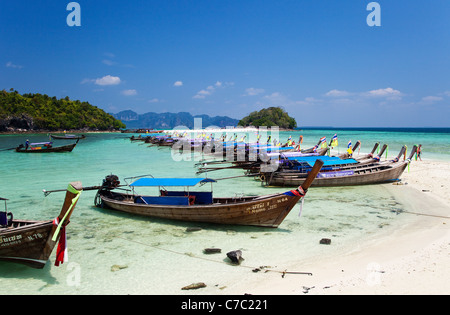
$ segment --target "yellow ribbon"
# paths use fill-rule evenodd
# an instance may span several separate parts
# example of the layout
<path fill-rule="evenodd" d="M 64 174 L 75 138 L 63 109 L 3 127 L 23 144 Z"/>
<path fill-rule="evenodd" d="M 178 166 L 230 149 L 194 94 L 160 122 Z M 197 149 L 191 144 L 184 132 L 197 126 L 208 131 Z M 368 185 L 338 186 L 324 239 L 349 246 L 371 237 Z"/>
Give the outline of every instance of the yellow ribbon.
<path fill-rule="evenodd" d="M 59 223 L 57 227 L 53 236 L 52 241 L 56 241 L 59 234 L 61 228 L 67 217 L 70 213 L 72 209 L 80 197 L 81 195 L 81 191 L 76 190 L 73 186 L 69 184 L 67 191 L 77 195 L 72 199 L 72 201 L 71 205 L 63 218 Z"/>

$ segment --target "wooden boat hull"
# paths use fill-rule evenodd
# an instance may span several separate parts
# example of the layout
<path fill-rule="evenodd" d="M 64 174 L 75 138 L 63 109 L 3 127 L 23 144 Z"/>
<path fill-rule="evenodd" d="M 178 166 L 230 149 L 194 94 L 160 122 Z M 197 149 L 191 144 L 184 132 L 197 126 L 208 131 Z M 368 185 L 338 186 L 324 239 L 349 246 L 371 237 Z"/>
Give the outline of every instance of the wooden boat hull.
<path fill-rule="evenodd" d="M 59 140 L 78 140 L 85 139 L 86 137 L 85 135 L 77 136 L 65 136 L 51 135 L 52 139 Z"/>
<path fill-rule="evenodd" d="M 46 149 L 38 149 L 34 150 L 30 149 L 25 150 L 25 148 L 16 148 L 16 152 L 21 153 L 54 153 L 56 152 L 57 153 L 72 152 L 76 145 L 77 144 L 72 144 L 70 145 L 62 146 L 58 147 L 54 147 Z"/>
<path fill-rule="evenodd" d="M 13 221 L 13 226 L 10 228 L 0 229 L 0 260 L 5 261 L 20 263 L 36 269 L 42 269 L 45 265 L 56 243 L 51 240 L 52 236 L 53 225 L 53 221 Z"/>
<path fill-rule="evenodd" d="M 13 220 L 6 225 L 0 227 L 0 260 L 5 261 L 23 264 L 33 268 L 40 269 L 44 267 L 61 235 L 65 235 L 65 227 L 69 222 L 72 213 L 82 190 L 82 186 L 80 182 L 74 182 L 69 184 L 66 195 L 60 214 L 55 220 L 43 221 L 35 221 Z M 58 246 L 57 258 L 55 264 L 57 267 L 63 261 L 60 249 Z M 64 254 L 64 247 L 61 252 Z"/>
<path fill-rule="evenodd" d="M 407 163 L 395 163 L 390 165 L 375 165 L 371 167 L 356 169 L 347 169 L 342 172 L 348 172 L 339 174 L 339 172 L 320 173 L 311 186 L 316 187 L 351 186 L 397 182 L 407 166 Z M 275 186 L 294 187 L 302 184 L 305 179 L 304 174 L 301 174 L 293 172 L 279 172 L 272 175 L 267 175 L 266 180 L 266 186 Z M 350 175 L 342 175 L 344 174 L 352 174 Z"/>
<path fill-rule="evenodd" d="M 214 203 L 210 205 L 174 206 L 169 206 L 138 204 L 134 202 L 136 196 L 121 194 L 103 190 L 99 192 L 98 196 L 101 200 L 102 207 L 108 208 L 128 213 L 145 216 L 165 219 L 195 222 L 200 222 L 235 225 L 242 225 L 277 228 L 295 205 L 300 200 L 300 196 L 292 196 L 284 194 L 280 194 L 257 197 L 229 198 L 214 198 Z"/>

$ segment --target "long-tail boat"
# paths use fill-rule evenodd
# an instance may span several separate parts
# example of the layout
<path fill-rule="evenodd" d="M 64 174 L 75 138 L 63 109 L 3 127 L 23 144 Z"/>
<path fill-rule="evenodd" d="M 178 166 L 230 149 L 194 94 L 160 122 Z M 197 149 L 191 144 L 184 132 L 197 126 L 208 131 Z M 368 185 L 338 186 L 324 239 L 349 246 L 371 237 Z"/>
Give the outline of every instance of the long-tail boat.
<path fill-rule="evenodd" d="M 58 241 L 59 242 L 55 264 L 57 266 L 64 261 L 66 246 L 66 226 L 78 200 L 82 190 L 82 186 L 80 182 L 74 182 L 69 184 L 66 193 L 65 200 L 59 215 L 53 220 L 43 221 L 15 220 L 12 214 L 7 212 L 6 203 L 6 199 L 0 198 L 5 201 L 5 212 L 0 212 L 0 260 L 23 264 L 36 269 L 43 269 Z"/>
<path fill-rule="evenodd" d="M 220 170 L 231 169 L 241 169 L 249 171 L 251 173 L 258 172 L 262 165 L 273 163 L 273 159 L 279 159 L 284 156 L 314 156 L 318 157 L 326 155 L 327 148 L 319 148 L 315 147 L 304 150 L 296 151 L 294 147 L 282 147 L 262 145 L 252 145 L 247 144 L 231 152 L 231 153 L 224 150 L 223 154 L 212 154 L 221 157 L 225 157 L 225 160 L 217 160 L 203 161 L 195 165 L 198 169 L 197 174 Z"/>
<path fill-rule="evenodd" d="M 62 135 L 50 135 L 51 138 L 57 140 L 73 140 L 84 139 L 87 137 L 84 135 L 66 134 Z"/>
<path fill-rule="evenodd" d="M 132 191 L 125 193 L 113 192 L 112 190 L 118 187 L 120 183 L 116 175 L 111 175 L 106 178 L 101 189 L 97 191 L 96 202 L 97 206 L 139 215 L 167 219 L 196 222 L 237 225 L 245 225 L 275 228 L 279 226 L 294 206 L 306 193 L 324 163 L 318 160 L 312 169 L 309 176 L 297 189 L 286 192 L 263 196 L 219 198 L 212 197 L 212 184 L 215 180 L 206 178 L 176 179 L 141 178 L 130 184 Z M 187 190 L 178 191 L 166 190 L 166 186 L 188 187 L 211 182 L 211 191 L 203 192 L 198 192 Z M 143 186 L 150 187 L 159 187 L 159 196 L 145 196 L 135 193 L 134 188 Z"/>
<path fill-rule="evenodd" d="M 360 168 L 369 164 L 380 162 L 381 157 L 388 146 L 384 145 L 379 154 L 375 155 L 371 154 L 365 155 L 365 158 L 358 159 L 358 160 L 350 156 L 344 156 L 342 159 L 342 155 L 338 156 L 328 156 L 320 157 L 324 162 L 324 167 L 321 171 L 341 170 L 345 168 Z M 295 170 L 301 172 L 307 172 L 319 157 L 315 156 L 290 156 L 286 154 L 281 156 L 278 166 L 278 170 L 288 170 L 292 171 Z M 406 149 L 404 146 L 395 160 L 398 161 L 404 153 Z"/>
<path fill-rule="evenodd" d="M 80 139 L 77 139 L 76 143 L 62 146 L 54 147 L 52 142 L 32 143 L 27 147 L 22 144 L 18 146 L 15 150 L 16 152 L 21 153 L 50 153 L 55 152 L 57 153 L 72 152 L 78 143 Z"/>
<path fill-rule="evenodd" d="M 409 157 L 403 161 L 400 161 L 400 157 L 406 151 L 404 146 L 398 156 L 391 161 L 367 163 L 360 163 L 343 165 L 339 166 L 331 164 L 324 167 L 325 170 L 318 173 L 317 177 L 311 185 L 317 187 L 346 186 L 386 183 L 398 182 L 401 176 L 408 165 L 411 161 L 417 149 L 415 145 Z M 308 170 L 281 170 L 264 174 L 265 186 L 280 186 L 293 187 L 302 183 L 308 177 Z M 326 168 L 331 165 L 331 169 Z"/>

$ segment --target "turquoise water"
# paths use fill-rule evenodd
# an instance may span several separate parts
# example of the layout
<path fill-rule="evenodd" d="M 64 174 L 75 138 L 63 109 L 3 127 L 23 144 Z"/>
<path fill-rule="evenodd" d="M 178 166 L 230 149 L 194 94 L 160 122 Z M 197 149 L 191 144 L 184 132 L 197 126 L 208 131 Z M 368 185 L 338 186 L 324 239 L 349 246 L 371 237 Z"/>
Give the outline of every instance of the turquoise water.
<path fill-rule="evenodd" d="M 58 268 L 53 266 L 54 254 L 44 270 L 34 270 L 23 266 L 0 262 L 1 294 L 232 294 L 247 281 L 256 281 L 265 279 L 265 273 L 253 273 L 251 269 L 261 266 L 269 266 L 275 270 L 284 270 L 317 257 L 362 244 L 366 238 L 394 230 L 412 218 L 410 214 L 401 214 L 401 210 L 414 211 L 414 199 L 406 200 L 395 185 L 338 188 L 315 188 L 310 190 L 304 204 L 301 217 L 299 217 L 300 203 L 296 206 L 278 229 L 226 226 L 158 220 L 111 212 L 93 207 L 95 191 L 84 191 L 68 227 L 69 262 Z M 174 162 L 169 148 L 149 147 L 145 144 L 129 141 L 129 134 L 112 133 L 108 134 L 88 134 L 87 139 L 81 141 L 73 152 L 62 154 L 19 154 L 12 151 L 0 151 L 0 197 L 9 198 L 8 210 L 13 212 L 15 218 L 45 220 L 58 216 L 65 193 L 55 193 L 45 198 L 41 190 L 64 189 L 70 181 L 80 180 L 85 187 L 99 185 L 106 175 L 115 174 L 120 178 L 148 174 L 158 177 L 195 177 L 195 160 Z M 389 156 L 397 155 L 402 145 L 423 144 L 423 159 L 450 160 L 450 133 L 335 130 L 302 130 L 293 132 L 280 132 L 279 136 L 284 142 L 290 135 L 296 140 L 302 134 L 304 139 L 303 148 L 312 146 L 325 135 L 328 142 L 337 131 L 340 150 L 344 151 L 349 140 L 362 142 L 361 153 L 370 151 L 376 141 L 389 145 Z M 252 178 L 241 177 L 217 182 L 214 187 L 215 196 L 232 196 L 236 194 L 259 195 L 284 191 L 284 188 L 265 188 Z M 12 148 L 28 139 L 32 142 L 48 141 L 46 135 L 2 135 L 0 139 L 0 149 Z M 227 264 L 226 252 L 241 249 L 245 260 L 240 268 Z M 229 177 L 243 175 L 241 169 L 207 173 L 212 178 Z M 206 282 L 207 288 L 197 291 L 181 291 L 182 287 L 197 282 Z M 222 254 L 204 255 L 202 249 L 211 247 L 222 248 Z M 318 245 L 321 238 L 332 238 L 332 246 Z M 186 232 L 188 227 L 201 227 L 198 232 Z M 63 141 L 55 141 L 55 145 L 68 143 Z"/>

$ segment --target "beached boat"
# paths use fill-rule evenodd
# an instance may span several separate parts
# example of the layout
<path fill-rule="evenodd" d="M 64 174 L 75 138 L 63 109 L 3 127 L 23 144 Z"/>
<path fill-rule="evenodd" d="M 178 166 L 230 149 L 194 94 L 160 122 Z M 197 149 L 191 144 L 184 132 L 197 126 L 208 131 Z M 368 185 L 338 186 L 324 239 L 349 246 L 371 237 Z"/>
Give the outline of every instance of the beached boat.
<path fill-rule="evenodd" d="M 30 144 L 28 148 L 26 147 L 22 144 L 18 146 L 15 150 L 16 152 L 23 153 L 50 153 L 54 152 L 59 153 L 68 152 L 72 152 L 78 143 L 79 139 L 77 139 L 76 143 L 62 146 L 54 147 L 52 142 L 32 143 Z"/>
<path fill-rule="evenodd" d="M 176 140 L 169 136 L 165 135 L 150 135 L 148 136 L 139 138 L 140 136 L 137 138 L 132 139 L 132 141 L 141 140 L 146 142 L 144 143 L 154 144 L 152 145 L 161 146 L 172 146 Z"/>
<path fill-rule="evenodd" d="M 353 156 L 354 159 L 359 160 L 369 159 L 374 157 L 375 152 L 378 148 L 379 146 L 379 142 L 376 142 L 371 152 L 367 154 L 363 155 Z M 387 145 L 384 145 L 381 150 L 381 151 L 376 154 L 381 157 L 385 150 L 387 149 Z"/>
<path fill-rule="evenodd" d="M 261 169 L 268 165 L 271 166 L 275 162 L 278 166 L 278 158 L 284 154 L 288 153 L 268 153 L 264 151 L 260 153 L 251 153 L 244 156 L 239 156 L 239 154 L 232 155 L 232 158 L 229 160 L 213 161 L 215 160 L 204 160 L 194 165 L 198 168 L 197 175 L 204 173 L 220 170 L 233 169 L 241 169 L 245 170 L 249 174 L 259 173 Z M 290 154 L 294 154 L 297 156 L 314 156 L 318 159 L 323 156 L 323 152 L 317 153 L 309 153 L 293 152 Z"/>
<path fill-rule="evenodd" d="M 63 135 L 51 135 L 49 136 L 53 139 L 60 140 L 79 140 L 84 139 L 87 137 L 84 135 L 79 135 L 69 134 L 65 134 Z"/>
<path fill-rule="evenodd" d="M 397 182 L 410 162 L 418 147 L 414 146 L 412 151 L 408 159 L 401 161 L 397 156 L 393 161 L 366 163 L 346 164 L 339 166 L 333 164 L 324 166 L 325 171 L 320 171 L 311 186 L 318 187 L 347 186 L 375 184 Z M 278 186 L 293 187 L 297 185 L 301 185 L 308 175 L 308 171 L 287 170 L 281 170 L 261 175 L 266 186 Z M 403 147 L 399 155 L 400 156 L 405 152 Z M 332 166 L 332 169 L 327 169 L 327 166 Z"/>
<path fill-rule="evenodd" d="M 65 241 L 65 228 L 68 223 L 82 190 L 81 182 L 75 182 L 68 185 L 64 203 L 61 211 L 59 215 L 55 220 L 43 221 L 14 220 L 12 214 L 7 213 L 5 198 L 0 200 L 5 200 L 5 212 L 0 212 L 0 260 L 23 264 L 38 269 L 43 269 L 59 239 L 59 242 L 57 254 L 56 265 L 64 261 Z"/>
<path fill-rule="evenodd" d="M 290 155 L 299 157 L 302 156 L 314 156 L 318 157 L 323 156 L 327 153 L 327 148 L 313 148 L 297 151 L 292 147 L 282 147 L 262 145 L 251 145 L 246 144 L 244 149 L 244 145 L 240 148 L 232 150 L 232 152 L 227 152 L 225 149 L 223 153 L 212 153 L 211 155 L 218 157 L 225 157 L 225 160 L 205 160 L 195 165 L 198 169 L 197 174 L 200 174 L 213 171 L 229 169 L 241 169 L 251 172 L 249 173 L 259 172 L 261 167 L 267 164 L 272 165 L 275 159 L 280 159 L 281 157 Z"/>
<path fill-rule="evenodd" d="M 296 171 L 304 173 L 310 170 L 316 159 L 321 158 L 324 162 L 324 166 L 321 171 L 332 171 L 350 168 L 360 168 L 369 164 L 380 162 L 381 157 L 388 146 L 384 145 L 379 154 L 374 156 L 370 154 L 364 156 L 366 157 L 358 160 L 349 156 L 325 156 L 321 157 L 313 156 L 293 156 L 286 154 L 282 155 L 278 161 L 278 170 L 285 170 Z M 404 146 L 395 160 L 398 161 L 404 153 L 406 149 Z"/>
<path fill-rule="evenodd" d="M 245 225 L 277 228 L 295 205 L 305 194 L 322 166 L 323 162 L 319 160 L 314 166 L 308 178 L 297 189 L 282 193 L 263 196 L 249 197 L 214 198 L 212 192 L 212 184 L 215 180 L 206 178 L 174 179 L 141 178 L 130 184 L 132 190 L 128 193 L 112 192 L 114 188 L 118 187 L 119 183 L 117 176 L 108 176 L 104 181 L 103 187 L 97 192 L 96 201 L 97 206 L 139 215 L 167 219 L 196 222 L 237 225 Z M 145 196 L 135 193 L 134 188 L 143 187 L 159 187 L 159 196 Z M 211 182 L 211 191 L 201 192 L 190 191 L 189 187 Z M 188 190 L 176 191 L 169 191 L 164 188 L 169 187 L 188 187 Z"/>
<path fill-rule="evenodd" d="M 161 130 L 145 129 L 123 129 L 122 128 L 121 133 L 144 133 L 142 134 L 151 133 L 161 133 L 165 131 Z"/>

